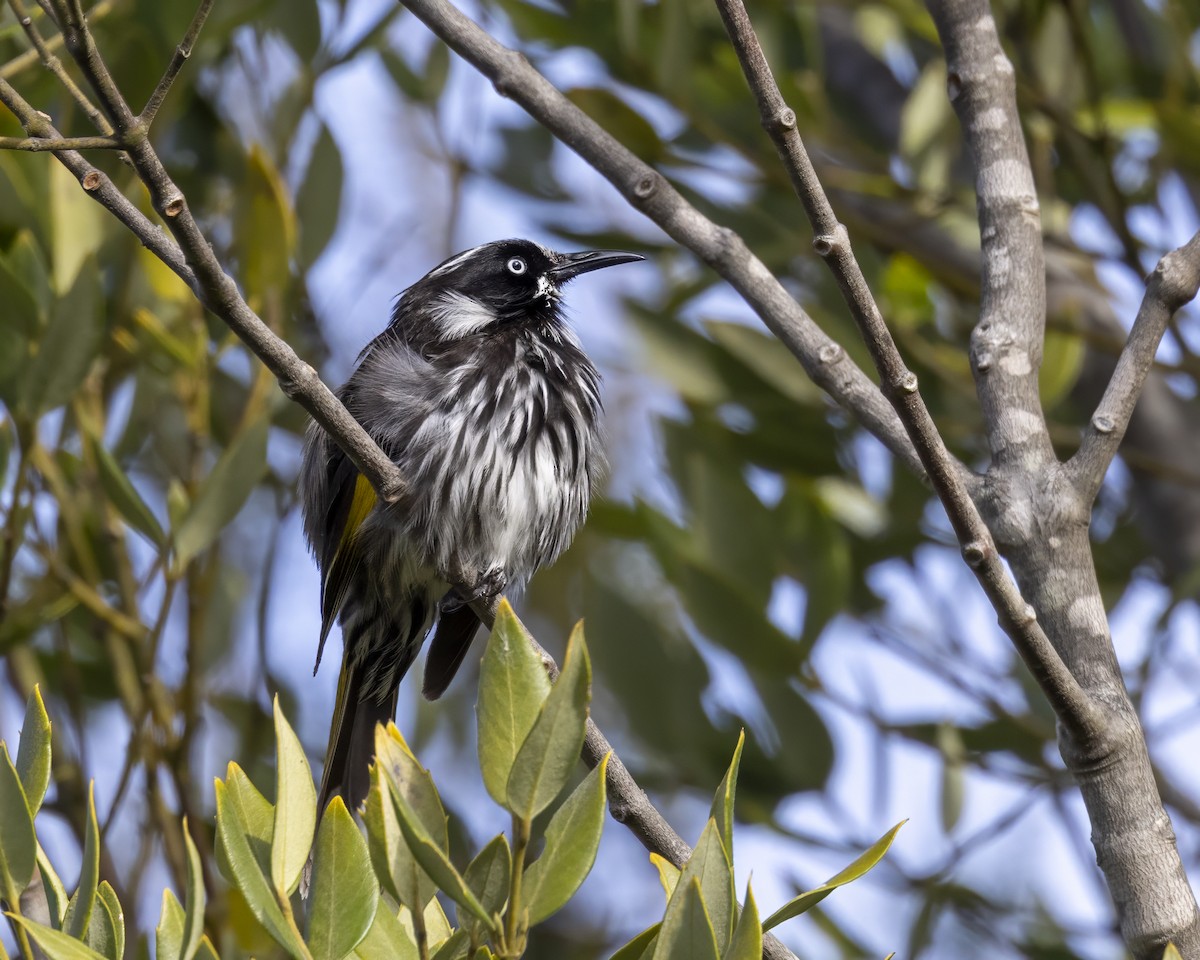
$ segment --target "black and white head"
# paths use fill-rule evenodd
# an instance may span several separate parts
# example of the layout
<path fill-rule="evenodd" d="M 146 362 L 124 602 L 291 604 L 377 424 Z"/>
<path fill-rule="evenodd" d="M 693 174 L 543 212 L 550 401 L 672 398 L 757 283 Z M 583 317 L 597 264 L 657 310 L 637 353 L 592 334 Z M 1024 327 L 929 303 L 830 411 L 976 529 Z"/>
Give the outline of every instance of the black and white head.
<path fill-rule="evenodd" d="M 552 251 L 528 239 L 507 239 L 472 248 L 447 259 L 402 294 L 395 310 L 394 321 L 402 323 L 432 323 L 431 338 L 447 343 L 499 330 L 513 324 L 551 325 L 559 319 L 558 305 L 565 283 L 582 274 L 607 267 L 644 259 L 637 254 L 599 250 L 563 254 Z"/>

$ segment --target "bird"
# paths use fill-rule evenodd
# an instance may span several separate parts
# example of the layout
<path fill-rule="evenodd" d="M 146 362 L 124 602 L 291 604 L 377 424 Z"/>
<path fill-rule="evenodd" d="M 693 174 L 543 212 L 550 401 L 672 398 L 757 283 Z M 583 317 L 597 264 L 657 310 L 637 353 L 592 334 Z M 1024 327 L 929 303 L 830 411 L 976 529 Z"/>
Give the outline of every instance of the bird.
<path fill-rule="evenodd" d="M 561 254 L 528 239 L 507 239 L 479 245 L 448 258 L 398 295 L 388 326 L 366 346 L 337 397 L 397 466 L 407 485 L 399 501 L 385 504 L 337 443 L 313 422 L 306 433 L 299 482 L 304 532 L 321 574 L 321 626 L 314 676 L 335 620 L 342 628 L 343 656 L 317 808 L 322 811 L 336 794 L 354 811 L 368 794 L 376 724 L 394 719 L 400 683 L 431 631 L 422 692 L 434 700 L 447 690 L 481 623 L 469 604 L 521 588 L 533 574 L 562 554 L 582 524 L 605 465 L 599 374 L 563 315 L 563 287 L 584 273 L 645 259 L 637 254 L 603 249 Z"/>

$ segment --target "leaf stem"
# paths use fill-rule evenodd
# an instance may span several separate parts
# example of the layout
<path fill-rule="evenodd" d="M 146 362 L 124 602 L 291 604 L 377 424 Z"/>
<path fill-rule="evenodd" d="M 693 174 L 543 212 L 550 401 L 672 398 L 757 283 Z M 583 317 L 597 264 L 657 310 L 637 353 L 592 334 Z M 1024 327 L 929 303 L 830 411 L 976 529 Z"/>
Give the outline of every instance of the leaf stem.
<path fill-rule="evenodd" d="M 508 960 L 517 960 L 524 952 L 526 929 L 522 920 L 523 908 L 521 901 L 521 888 L 526 856 L 531 837 L 532 823 L 531 819 L 512 814 L 512 854 L 510 892 L 505 917 L 505 926 L 502 949 L 502 956 Z"/>

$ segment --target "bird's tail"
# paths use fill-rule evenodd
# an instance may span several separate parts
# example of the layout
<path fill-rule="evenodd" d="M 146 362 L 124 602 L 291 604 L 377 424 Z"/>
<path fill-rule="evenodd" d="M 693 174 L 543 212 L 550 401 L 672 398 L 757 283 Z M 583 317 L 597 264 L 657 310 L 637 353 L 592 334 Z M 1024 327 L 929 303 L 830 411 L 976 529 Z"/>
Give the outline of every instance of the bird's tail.
<path fill-rule="evenodd" d="M 336 702 L 318 800 L 319 815 L 323 813 L 334 794 L 340 794 L 351 812 L 357 810 L 366 797 L 370 786 L 369 767 L 374 755 L 375 725 L 393 720 L 396 711 L 399 677 L 385 697 L 363 696 L 363 683 L 370 659 L 360 658 L 353 664 L 344 654 L 337 692 Z"/>

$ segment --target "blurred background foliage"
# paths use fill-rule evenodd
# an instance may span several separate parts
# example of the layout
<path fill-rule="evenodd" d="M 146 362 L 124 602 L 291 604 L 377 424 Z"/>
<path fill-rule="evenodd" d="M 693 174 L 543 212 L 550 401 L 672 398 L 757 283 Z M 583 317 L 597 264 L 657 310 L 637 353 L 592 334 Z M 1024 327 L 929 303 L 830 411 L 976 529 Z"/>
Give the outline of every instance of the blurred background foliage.
<path fill-rule="evenodd" d="M 537 578 L 520 609 L 552 649 L 585 614 L 596 673 L 595 717 L 685 836 L 697 833 L 740 727 L 748 728 L 738 813 L 753 825 L 741 863 L 785 895 L 812 885 L 903 815 L 914 820 L 874 878 L 796 924 L 788 939 L 802 957 L 957 956 L 1113 957 L 1121 951 L 1080 808 L 1055 754 L 1053 723 L 959 563 L 944 519 L 925 489 L 818 392 L 726 287 L 623 205 L 609 188 L 386 0 L 218 2 L 189 65 L 155 124 L 154 141 L 252 306 L 334 383 L 386 319 L 389 298 L 453 250 L 518 231 L 555 245 L 633 248 L 651 257 L 640 275 L 571 293 L 583 337 L 606 371 L 612 486 L 567 557 Z M 271 768 L 271 695 L 278 692 L 315 760 L 323 748 L 334 677 L 307 675 L 317 631 L 316 577 L 297 532 L 295 482 L 304 417 L 236 340 L 47 156 L 0 152 L 0 648 L 6 660 L 0 725 L 9 739 L 36 682 L 55 716 L 54 841 L 68 862 L 83 842 L 87 781 L 94 776 L 109 879 L 134 930 L 152 930 L 159 891 L 187 870 L 175 818 L 185 813 L 205 863 L 212 864 L 212 779 L 235 757 L 256 781 Z M 1200 12 L 1179 0 L 1004 0 L 994 6 L 1013 63 L 1048 244 L 1049 318 L 1041 387 L 1055 438 L 1066 456 L 1109 377 L 1152 263 L 1195 230 L 1200 170 Z M 971 464 L 987 458 L 964 347 L 977 307 L 978 237 L 969 169 L 945 90 L 945 64 L 928 14 L 913 0 L 840 4 L 757 0 L 749 8 L 781 86 L 887 318 L 952 449 Z M 759 121 L 715 11 L 706 0 L 483 0 L 468 11 L 539 65 L 580 105 L 720 222 L 737 229 L 819 323 L 867 363 Z M 1095 554 L 1124 666 L 1143 715 L 1187 868 L 1200 867 L 1200 780 L 1184 758 L 1196 750 L 1200 567 L 1200 327 L 1194 307 L 1178 317 L 1096 510 Z M 538 933 L 531 956 L 597 956 L 653 914 L 655 874 L 634 842 L 611 824 L 584 897 Z M 399 723 L 476 841 L 486 836 L 473 769 L 472 675 L 432 708 L 405 688 Z M 188 2 L 100 0 L 89 18 L 121 88 L 134 104 L 149 93 L 193 12 Z M 29 51 L 8 9 L 0 17 L 0 73 L 68 134 L 86 134 L 86 120 Z M 244 904 L 216 885 L 209 891 L 209 923 L 235 952 L 270 953 Z M 93 157 L 149 212 L 146 196 L 114 156 Z M 0 135 L 20 133 L 4 113 Z"/>

